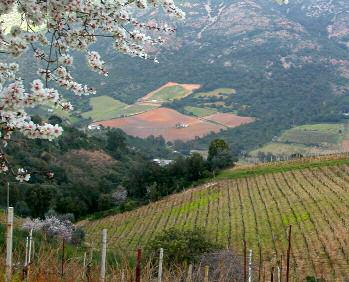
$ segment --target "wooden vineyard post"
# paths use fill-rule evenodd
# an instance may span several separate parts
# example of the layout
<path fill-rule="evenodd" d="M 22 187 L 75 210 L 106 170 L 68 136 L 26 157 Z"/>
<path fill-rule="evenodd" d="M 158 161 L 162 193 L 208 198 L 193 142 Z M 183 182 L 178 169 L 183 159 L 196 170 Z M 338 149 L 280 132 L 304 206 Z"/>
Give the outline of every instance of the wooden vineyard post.
<path fill-rule="evenodd" d="M 65 252 L 65 241 L 63 237 L 62 244 L 62 250 L 61 265 L 61 276 L 63 279 L 64 273 L 64 268 Z"/>
<path fill-rule="evenodd" d="M 93 250 L 91 247 L 89 256 L 89 261 L 86 266 L 86 278 L 88 282 L 91 281 L 91 269 L 93 261 Z"/>
<path fill-rule="evenodd" d="M 162 269 L 163 263 L 163 258 L 164 252 L 163 248 L 160 248 L 159 262 L 158 277 L 158 282 L 162 282 L 162 275 L 163 267 Z"/>
<path fill-rule="evenodd" d="M 209 266 L 206 265 L 205 268 L 204 278 L 204 282 L 209 282 Z"/>
<path fill-rule="evenodd" d="M 250 248 L 249 253 L 249 260 L 248 275 L 248 282 L 252 282 L 252 251 Z"/>
<path fill-rule="evenodd" d="M 272 267 L 271 270 L 271 280 L 269 281 L 274 282 L 274 267 Z"/>
<path fill-rule="evenodd" d="M 26 274 L 26 268 L 28 264 L 28 260 L 29 246 L 29 238 L 27 235 L 26 240 L 25 255 L 24 266 L 23 273 Z"/>
<path fill-rule="evenodd" d="M 29 233 L 29 248 L 28 253 L 27 270 L 27 282 L 29 279 L 30 269 L 32 254 L 33 237 L 33 230 L 31 229 Z"/>
<path fill-rule="evenodd" d="M 280 282 L 281 282 L 281 277 L 280 266 L 277 266 L 277 281 Z"/>
<path fill-rule="evenodd" d="M 83 267 L 82 276 L 84 280 L 86 276 L 86 266 L 87 258 L 87 254 L 88 253 L 84 252 L 83 265 Z"/>
<path fill-rule="evenodd" d="M 103 229 L 102 232 L 101 250 L 101 254 L 100 277 L 100 282 L 104 282 L 105 281 L 106 271 L 106 259 L 107 241 L 107 229 Z"/>
<path fill-rule="evenodd" d="M 192 282 L 192 273 L 193 267 L 191 263 L 188 268 L 188 273 L 186 282 Z"/>
<path fill-rule="evenodd" d="M 27 235 L 26 239 L 25 250 L 25 257 L 23 266 L 22 275 L 22 280 L 25 281 L 27 280 L 27 270 L 28 260 L 29 244 L 29 238 Z"/>
<path fill-rule="evenodd" d="M 139 282 L 140 282 L 141 276 L 141 249 L 138 249 L 137 252 L 137 257 L 136 272 L 136 280 L 134 281 Z"/>
<path fill-rule="evenodd" d="M 283 257 L 281 254 L 280 263 L 280 282 L 282 281 L 283 266 Z"/>
<path fill-rule="evenodd" d="M 261 281 L 265 282 L 266 276 L 265 264 L 264 266 L 263 264 L 263 280 Z"/>
<path fill-rule="evenodd" d="M 287 256 L 286 267 L 286 282 L 289 282 L 289 273 L 290 259 L 291 243 L 291 236 L 292 226 L 290 225 L 289 227 L 288 242 Z"/>
<path fill-rule="evenodd" d="M 13 234 L 13 217 L 14 211 L 13 207 L 9 207 L 8 209 L 7 216 L 7 223 L 6 242 L 6 269 L 5 280 L 6 282 L 10 282 L 11 281 L 12 271 L 12 254 Z"/>
<path fill-rule="evenodd" d="M 261 277 L 262 265 L 262 250 L 260 246 L 259 249 L 259 262 L 258 277 L 258 281 L 261 281 Z"/>
<path fill-rule="evenodd" d="M 246 240 L 243 240 L 243 249 L 244 263 L 243 268 L 244 266 L 243 273 L 243 281 L 246 282 L 247 282 L 247 253 L 246 244 Z"/>

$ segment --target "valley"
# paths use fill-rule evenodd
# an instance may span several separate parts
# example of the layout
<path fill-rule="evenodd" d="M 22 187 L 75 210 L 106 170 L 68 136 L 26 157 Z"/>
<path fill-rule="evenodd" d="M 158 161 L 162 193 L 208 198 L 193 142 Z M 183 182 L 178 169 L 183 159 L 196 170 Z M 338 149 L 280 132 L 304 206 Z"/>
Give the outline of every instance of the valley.
<path fill-rule="evenodd" d="M 128 105 L 111 97 L 106 96 L 92 97 L 90 103 L 92 110 L 81 114 L 84 118 L 90 118 L 94 121 L 93 125 L 100 125 L 104 127 L 119 128 L 128 134 L 134 136 L 144 138 L 148 137 L 152 135 L 156 137 L 160 136 L 164 137 L 166 141 L 173 141 L 178 140 L 187 141 L 196 139 L 214 133 L 218 133 L 223 130 L 254 122 L 253 118 L 239 116 L 233 113 L 220 113 L 218 110 L 221 106 L 213 105 L 209 102 L 216 99 L 224 100 L 226 96 L 235 93 L 232 89 L 217 89 L 213 91 L 205 93 L 201 92 L 193 93 L 202 87 L 194 84 L 180 84 L 172 82 L 168 83 L 137 100 L 136 104 Z M 187 106 L 183 114 L 177 111 L 163 106 L 167 103 L 180 100 L 191 96 L 202 99 L 205 103 L 206 108 L 193 107 Z"/>

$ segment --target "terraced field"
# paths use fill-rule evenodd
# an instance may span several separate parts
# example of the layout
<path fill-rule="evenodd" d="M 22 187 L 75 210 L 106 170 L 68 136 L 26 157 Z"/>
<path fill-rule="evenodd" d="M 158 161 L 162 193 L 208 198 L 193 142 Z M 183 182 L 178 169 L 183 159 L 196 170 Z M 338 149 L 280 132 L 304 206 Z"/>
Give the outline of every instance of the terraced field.
<path fill-rule="evenodd" d="M 246 239 L 248 247 L 254 250 L 254 262 L 257 266 L 262 261 L 267 270 L 286 254 L 288 225 L 292 225 L 291 275 L 293 281 L 300 281 L 307 275 L 325 278 L 329 281 L 344 281 L 349 275 L 349 162 L 346 156 L 335 160 L 328 159 L 312 161 L 308 163 L 289 163 L 271 166 L 265 166 L 226 171 L 216 181 L 164 199 L 131 212 L 109 217 L 96 221 L 86 221 L 81 223 L 87 233 L 87 241 L 98 242 L 101 228 L 108 228 L 110 248 L 118 248 L 127 251 L 146 244 L 156 233 L 171 227 L 187 228 L 204 227 L 211 235 L 212 239 L 241 253 L 242 249 L 242 241 Z"/>

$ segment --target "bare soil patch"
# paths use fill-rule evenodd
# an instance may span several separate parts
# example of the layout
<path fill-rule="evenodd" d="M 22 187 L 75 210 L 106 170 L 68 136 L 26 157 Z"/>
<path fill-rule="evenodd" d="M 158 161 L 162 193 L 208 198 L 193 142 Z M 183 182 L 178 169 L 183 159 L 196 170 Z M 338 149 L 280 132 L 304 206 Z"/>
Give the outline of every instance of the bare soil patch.
<path fill-rule="evenodd" d="M 184 115 L 172 109 L 166 108 L 159 108 L 141 114 L 129 117 L 109 120 L 100 122 L 97 123 L 106 127 L 119 128 L 125 131 L 127 134 L 143 138 L 147 137 L 151 135 L 158 136 L 163 136 L 167 141 L 182 140 L 186 141 L 195 139 L 197 137 L 202 137 L 212 132 L 218 132 L 226 127 L 194 117 Z"/>

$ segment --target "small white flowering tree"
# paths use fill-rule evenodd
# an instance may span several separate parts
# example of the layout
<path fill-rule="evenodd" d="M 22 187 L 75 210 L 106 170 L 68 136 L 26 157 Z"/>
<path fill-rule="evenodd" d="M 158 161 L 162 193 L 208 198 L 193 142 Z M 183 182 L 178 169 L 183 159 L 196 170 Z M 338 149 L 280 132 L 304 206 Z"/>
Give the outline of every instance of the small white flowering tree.
<path fill-rule="evenodd" d="M 49 216 L 42 220 L 38 218 L 34 219 L 27 218 L 22 225 L 22 229 L 29 231 L 31 230 L 43 232 L 46 235 L 51 238 L 63 239 L 66 241 L 71 241 L 74 231 L 75 233 L 76 227 L 68 220 L 60 219 L 54 216 Z"/>
<path fill-rule="evenodd" d="M 102 75 L 107 76 L 108 72 L 103 61 L 98 53 L 90 49 L 91 44 L 95 43 L 99 37 L 112 38 L 115 51 L 146 59 L 150 58 L 145 51 L 146 44 L 158 44 L 163 42 L 160 37 L 155 39 L 148 34 L 155 31 L 164 32 L 175 32 L 173 28 L 140 22 L 131 15 L 149 6 L 162 7 L 166 13 L 184 19 L 184 13 L 174 4 L 173 0 L 0 0 L 0 16 L 4 17 L 16 9 L 21 17 L 21 24 L 17 26 L 6 27 L 2 21 L 0 25 L 0 53 L 6 54 L 6 62 L 0 63 L 0 137 L 2 141 L 0 148 L 0 172 L 14 174 L 19 181 L 28 181 L 30 177 L 29 172 L 21 168 L 16 172 L 10 167 L 5 155 L 3 148 L 11 138 L 12 133 L 19 132 L 29 138 L 38 138 L 52 140 L 62 134 L 62 129 L 59 125 L 43 124 L 35 124 L 25 109 L 43 104 L 59 108 L 66 111 L 72 110 L 72 105 L 61 97 L 55 86 L 60 86 L 79 96 L 95 93 L 95 89 L 75 81 L 70 71 L 74 61 L 72 51 L 78 51 L 86 55 L 87 63 L 90 68 Z M 26 69 L 26 72 L 37 73 L 38 79 L 32 81 L 30 89 L 25 89 L 22 79 L 17 76 L 19 66 L 11 61 L 11 57 L 17 58 L 30 51 L 40 67 L 36 70 Z M 156 62 L 156 58 L 151 58 Z"/>

